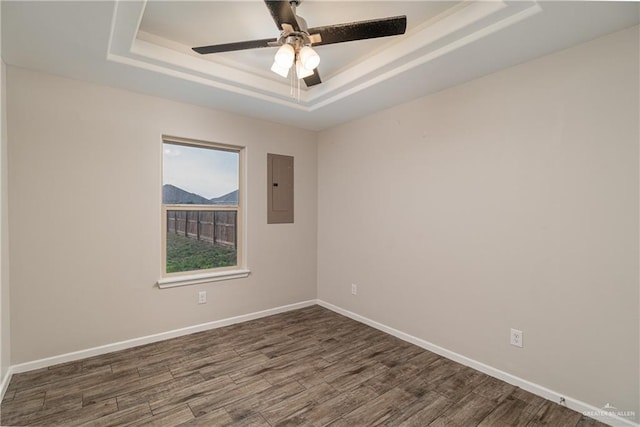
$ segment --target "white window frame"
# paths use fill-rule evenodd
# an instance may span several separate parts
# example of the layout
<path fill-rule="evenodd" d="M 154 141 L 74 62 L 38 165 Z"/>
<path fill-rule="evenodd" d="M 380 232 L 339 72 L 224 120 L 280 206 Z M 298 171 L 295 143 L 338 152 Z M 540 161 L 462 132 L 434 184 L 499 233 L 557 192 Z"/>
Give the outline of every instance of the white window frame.
<path fill-rule="evenodd" d="M 162 200 L 162 177 L 160 186 L 161 202 L 162 247 L 161 252 L 161 278 L 156 282 L 159 288 L 166 288 L 247 277 L 250 273 L 246 266 L 245 250 L 246 246 L 245 234 L 246 226 L 245 209 L 245 157 L 246 147 L 163 135 L 161 148 L 165 143 L 234 152 L 238 153 L 238 205 L 203 205 L 181 204 L 164 204 Z M 236 265 L 232 266 L 182 272 L 166 273 L 167 210 L 217 211 L 236 211 Z"/>

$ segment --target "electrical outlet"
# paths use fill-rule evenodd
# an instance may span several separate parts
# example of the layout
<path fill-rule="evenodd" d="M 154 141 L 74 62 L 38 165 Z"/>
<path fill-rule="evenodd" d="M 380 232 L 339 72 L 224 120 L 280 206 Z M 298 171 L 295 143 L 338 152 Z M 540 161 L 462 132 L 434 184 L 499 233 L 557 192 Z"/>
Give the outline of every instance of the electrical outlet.
<path fill-rule="evenodd" d="M 357 295 L 357 285 L 355 284 L 351 284 L 351 291 L 352 295 Z"/>
<path fill-rule="evenodd" d="M 205 304 L 207 301 L 207 292 L 205 291 L 200 291 L 198 294 L 198 303 L 201 304 Z"/>
<path fill-rule="evenodd" d="M 510 344 L 517 347 L 523 347 L 523 332 L 519 330 L 511 328 L 510 337 Z"/>

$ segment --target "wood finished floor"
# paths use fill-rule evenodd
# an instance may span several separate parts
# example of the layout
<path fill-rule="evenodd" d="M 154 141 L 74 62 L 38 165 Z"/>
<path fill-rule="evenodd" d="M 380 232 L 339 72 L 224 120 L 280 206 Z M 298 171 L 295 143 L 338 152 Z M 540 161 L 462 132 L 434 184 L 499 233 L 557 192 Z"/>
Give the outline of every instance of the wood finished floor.
<path fill-rule="evenodd" d="M 370 426 L 374 425 L 395 426 L 604 426 L 558 404 L 547 401 L 513 386 L 320 307 L 314 306 L 244 323 L 33 371 L 14 375 L 2 403 L 0 421 L 3 426 L 24 425 L 62 425 L 121 426 L 126 425 L 193 426 Z"/>

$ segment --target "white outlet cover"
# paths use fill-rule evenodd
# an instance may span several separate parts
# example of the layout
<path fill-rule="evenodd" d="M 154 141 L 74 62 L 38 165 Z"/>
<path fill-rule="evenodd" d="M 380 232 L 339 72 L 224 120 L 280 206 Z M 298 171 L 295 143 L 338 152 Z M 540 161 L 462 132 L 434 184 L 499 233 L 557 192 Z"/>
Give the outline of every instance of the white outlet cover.
<path fill-rule="evenodd" d="M 514 346 L 522 348 L 523 346 L 523 332 L 519 330 L 515 329 L 512 328 L 510 332 L 510 344 Z"/>

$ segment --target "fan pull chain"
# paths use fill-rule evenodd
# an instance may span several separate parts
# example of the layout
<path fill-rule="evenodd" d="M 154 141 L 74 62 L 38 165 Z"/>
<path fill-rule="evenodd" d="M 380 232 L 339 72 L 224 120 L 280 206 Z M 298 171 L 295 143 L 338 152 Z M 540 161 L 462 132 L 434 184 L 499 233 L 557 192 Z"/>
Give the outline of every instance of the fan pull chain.
<path fill-rule="evenodd" d="M 290 74 L 290 96 L 300 102 L 300 79 L 298 75 L 298 72 L 296 64 L 297 62 L 297 56 L 294 60 L 294 63 L 292 67 L 292 71 Z"/>
<path fill-rule="evenodd" d="M 290 95 L 293 99 L 294 95 L 294 81 L 296 77 L 296 71 L 294 66 L 291 68 L 293 68 L 292 72 L 290 74 Z"/>

